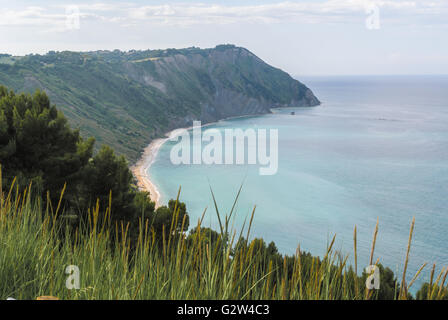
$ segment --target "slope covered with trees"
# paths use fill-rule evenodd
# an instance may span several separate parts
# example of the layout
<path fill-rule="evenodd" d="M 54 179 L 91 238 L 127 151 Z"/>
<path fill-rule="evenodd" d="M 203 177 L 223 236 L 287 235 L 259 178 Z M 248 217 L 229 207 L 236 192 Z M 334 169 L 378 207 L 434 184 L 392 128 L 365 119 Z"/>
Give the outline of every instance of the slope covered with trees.
<path fill-rule="evenodd" d="M 155 210 L 154 202 L 149 201 L 148 193 L 137 190 L 133 176 L 128 167 L 128 161 L 122 156 L 116 156 L 113 150 L 104 144 L 93 156 L 94 138 L 83 139 L 77 130 L 72 130 L 63 114 L 53 106 L 45 93 L 38 91 L 33 95 L 27 94 L 18 95 L 4 87 L 0 86 L 0 163 L 2 170 L 1 183 L 8 189 L 13 186 L 22 191 L 31 184 L 33 194 L 42 196 L 48 205 L 57 204 L 62 190 L 64 190 L 63 202 L 59 205 L 65 215 L 71 215 L 77 222 L 88 221 L 88 210 L 97 204 L 103 207 L 110 207 L 110 216 L 113 221 L 123 221 L 135 227 L 138 218 L 143 216 L 151 220 L 155 229 L 161 230 L 163 225 L 170 225 L 174 208 L 171 201 L 169 207 L 163 206 Z M 179 204 L 183 209 L 181 215 L 187 216 L 185 204 Z"/>
<path fill-rule="evenodd" d="M 228 229 L 232 214 L 220 218 L 220 232 L 201 227 L 201 220 L 187 233 L 190 222 L 185 204 L 174 200 L 156 210 L 147 193 L 136 191 L 126 158 L 116 155 L 110 147 L 104 145 L 93 156 L 94 138 L 81 138 L 78 130 L 72 130 L 64 116 L 50 101 L 45 93 L 38 91 L 34 94 L 16 94 L 0 85 L 0 300 L 12 296 L 21 299 L 32 299 L 40 295 L 55 295 L 63 299 L 411 299 L 408 289 L 413 284 L 399 283 L 392 270 L 379 264 L 381 283 L 380 290 L 365 290 L 365 283 L 369 275 L 347 265 L 348 257 L 333 248 L 334 238 L 324 257 L 320 258 L 298 250 L 297 255 L 289 256 L 279 253 L 274 243 L 266 244 L 263 239 L 251 239 L 250 232 L 254 215 L 247 226 L 238 231 Z M 415 297 L 421 299 L 447 299 L 448 291 L 445 281 L 448 269 L 443 269 L 437 277 L 431 270 L 431 282 L 423 285 Z M 78 265 L 82 273 L 81 290 L 67 291 L 65 265 Z M 401 278 L 406 280 L 406 267 Z M 356 232 L 354 238 L 356 262 Z"/>
<path fill-rule="evenodd" d="M 166 132 L 177 127 L 190 126 L 193 120 L 201 120 L 205 123 L 233 116 L 269 113 L 270 108 L 285 106 L 315 106 L 320 102 L 307 87 L 284 72 L 267 64 L 246 49 L 229 45 L 222 45 L 212 49 L 196 48 L 140 51 L 50 52 L 45 55 L 28 55 L 24 57 L 13 57 L 5 54 L 0 57 L 0 84 L 17 91 L 33 93 L 37 89 L 43 90 L 62 110 L 72 126 L 79 129 L 83 137 L 94 136 L 98 142 L 108 144 L 131 161 L 135 161 L 143 148 L 151 139 L 162 136 Z"/>

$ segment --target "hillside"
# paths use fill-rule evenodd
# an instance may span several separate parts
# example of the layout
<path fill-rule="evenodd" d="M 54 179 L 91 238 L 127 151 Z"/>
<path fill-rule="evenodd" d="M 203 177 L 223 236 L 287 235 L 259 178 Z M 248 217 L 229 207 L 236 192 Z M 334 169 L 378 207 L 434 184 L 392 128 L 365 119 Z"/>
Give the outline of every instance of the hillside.
<path fill-rule="evenodd" d="M 64 113 L 73 127 L 79 127 L 83 136 L 94 136 L 100 145 L 105 142 L 131 161 L 135 161 L 146 144 L 153 138 L 162 136 L 166 132 L 177 127 L 190 126 L 193 120 L 199 119 L 206 123 L 233 116 L 270 113 L 270 108 L 289 106 L 313 106 L 321 103 L 307 87 L 284 72 L 267 64 L 246 49 L 229 45 L 223 45 L 210 49 L 196 48 L 140 51 L 50 52 L 45 55 L 28 55 L 24 57 L 15 57 L 0 54 L 0 83 L 16 91 L 33 92 L 37 89 L 45 90 L 52 100 Z"/>

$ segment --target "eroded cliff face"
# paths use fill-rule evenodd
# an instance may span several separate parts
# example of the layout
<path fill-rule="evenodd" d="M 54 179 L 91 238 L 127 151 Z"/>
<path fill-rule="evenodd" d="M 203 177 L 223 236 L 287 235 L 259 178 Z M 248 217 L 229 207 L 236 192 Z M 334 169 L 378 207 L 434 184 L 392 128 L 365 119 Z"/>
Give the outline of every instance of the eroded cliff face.
<path fill-rule="evenodd" d="M 152 62 L 153 68 L 138 72 L 135 64 L 129 63 L 127 67 L 130 76 L 141 83 L 157 88 L 170 97 L 174 97 L 185 90 L 185 85 L 190 86 L 189 90 L 196 91 L 195 101 L 200 108 L 191 111 L 181 119 L 179 119 L 180 123 L 186 124 L 193 119 L 206 123 L 230 117 L 271 113 L 270 108 L 283 107 L 307 107 L 321 104 L 310 89 L 284 72 L 268 65 L 252 53 L 246 49 L 233 46 L 218 46 L 217 48 L 199 51 L 192 49 L 164 57 L 157 57 L 147 60 Z M 176 82 L 178 78 L 183 78 L 184 83 Z M 172 125 L 178 125 L 179 121 L 174 121 Z"/>
<path fill-rule="evenodd" d="M 321 104 L 310 89 L 281 70 L 268 65 L 247 49 L 230 45 L 223 45 L 210 49 L 193 48 L 120 52 L 122 51 L 68 52 L 51 52 L 45 55 L 32 55 L 17 59 L 12 65 L 0 64 L 0 83 L 18 91 L 32 92 L 37 89 L 44 90 L 65 114 L 73 126 L 80 128 L 83 134 L 96 137 L 98 144 L 105 143 L 110 145 L 133 161 L 137 159 L 142 149 L 150 140 L 178 127 L 190 126 L 194 120 L 200 120 L 204 123 L 212 122 L 229 117 L 264 114 L 269 113 L 271 108 L 284 107 L 307 107 Z"/>
<path fill-rule="evenodd" d="M 201 103 L 201 113 L 200 117 L 202 122 L 211 122 L 226 118 L 247 115 L 253 115 L 270 113 L 270 108 L 271 106 L 268 102 L 261 98 L 248 97 L 248 96 L 236 91 L 223 88 L 216 88 L 215 94 L 211 97 L 209 101 Z"/>

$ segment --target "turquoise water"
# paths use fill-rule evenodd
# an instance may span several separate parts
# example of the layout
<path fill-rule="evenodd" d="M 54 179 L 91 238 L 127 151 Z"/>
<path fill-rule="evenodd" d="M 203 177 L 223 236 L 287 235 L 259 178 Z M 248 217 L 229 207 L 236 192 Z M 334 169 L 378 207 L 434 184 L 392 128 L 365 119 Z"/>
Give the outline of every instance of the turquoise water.
<path fill-rule="evenodd" d="M 239 228 L 253 207 L 257 205 L 252 236 L 263 237 L 267 242 L 274 241 L 281 252 L 293 254 L 300 242 L 301 249 L 322 256 L 332 235 L 337 234 L 336 247 L 352 257 L 354 225 L 358 230 L 359 267 L 367 266 L 374 227 L 379 217 L 379 231 L 374 261 L 378 258 L 395 272 L 401 275 L 412 216 L 416 218 L 415 235 L 411 251 L 409 278 L 415 273 L 422 263 L 437 263 L 439 269 L 448 262 L 448 76 L 426 76 L 398 77 L 325 77 L 301 78 L 324 104 L 318 107 L 275 110 L 275 114 L 223 121 L 211 126 L 220 130 L 227 128 L 276 128 L 279 134 L 279 163 L 277 175 L 260 177 L 257 165 L 171 165 L 169 154 L 174 142 L 167 142 L 160 150 L 150 172 L 162 195 L 162 201 L 176 197 L 179 186 L 182 186 L 181 200 L 186 202 L 192 227 L 207 206 L 206 224 L 218 229 L 209 187 L 213 187 L 222 214 L 229 211 L 240 184 L 244 181 L 243 189 L 237 208 L 235 227 Z"/>

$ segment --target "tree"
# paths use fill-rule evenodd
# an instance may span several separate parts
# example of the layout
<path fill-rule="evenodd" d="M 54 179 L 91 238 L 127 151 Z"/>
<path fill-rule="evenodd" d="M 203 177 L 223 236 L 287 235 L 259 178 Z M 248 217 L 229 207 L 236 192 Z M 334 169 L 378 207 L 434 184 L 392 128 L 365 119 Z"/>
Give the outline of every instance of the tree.
<path fill-rule="evenodd" d="M 150 198 L 150 193 L 146 191 L 137 191 L 134 198 L 134 205 L 136 209 L 137 216 L 143 217 L 143 219 L 146 219 L 151 218 L 154 213 L 155 207 L 155 202 L 151 201 Z"/>
<path fill-rule="evenodd" d="M 176 200 L 170 199 L 168 205 L 169 206 L 162 206 L 156 209 L 153 216 L 152 220 L 152 225 L 157 234 L 162 234 L 162 231 L 165 230 L 165 235 L 170 229 L 172 224 L 174 224 L 172 231 L 178 234 L 187 230 L 189 226 L 189 217 L 187 212 L 185 203 Z"/>
<path fill-rule="evenodd" d="M 376 266 L 379 268 L 380 280 L 380 286 L 379 290 L 374 290 L 373 295 L 373 299 L 384 300 L 392 300 L 397 299 L 399 294 L 400 288 L 399 284 L 393 272 L 390 268 L 384 267 L 381 263 Z M 364 292 L 362 291 L 365 290 L 365 285 L 368 275 L 364 270 L 362 274 L 361 279 L 359 282 L 360 288 L 360 292 Z"/>
<path fill-rule="evenodd" d="M 217 232 L 210 228 L 204 227 L 199 229 L 196 227 L 191 230 L 187 238 L 187 242 L 190 244 L 194 244 L 194 243 L 199 241 L 203 241 L 203 243 L 207 244 L 211 247 L 215 247 L 216 244 L 218 240 L 222 240 L 221 235 Z"/>
<path fill-rule="evenodd" d="M 432 285 L 430 291 L 430 284 L 426 282 L 425 282 L 418 291 L 416 295 L 416 299 L 419 300 L 435 299 L 448 300 L 448 291 L 445 287 L 441 289 L 439 285 L 435 284 Z"/>
<path fill-rule="evenodd" d="M 137 212 L 134 201 L 136 193 L 131 187 L 133 180 L 132 174 L 128 167 L 126 159 L 122 156 L 117 157 L 114 152 L 110 147 L 103 145 L 99 151 L 88 163 L 82 172 L 83 179 L 83 183 L 80 187 L 80 194 L 84 203 L 83 207 L 92 207 L 99 198 L 101 208 L 106 209 L 109 205 L 109 199 L 111 196 L 111 214 L 112 220 L 125 220 L 130 221 L 136 218 Z"/>
<path fill-rule="evenodd" d="M 171 199 L 167 206 L 162 206 L 155 211 L 155 203 L 150 200 L 149 193 L 138 190 L 128 164 L 124 156 L 117 156 L 110 147 L 103 145 L 93 157 L 94 138 L 83 139 L 78 130 L 72 130 L 63 114 L 50 104 L 49 98 L 44 92 L 38 91 L 32 96 L 28 94 L 17 95 L 0 85 L 0 163 L 2 167 L 3 186 L 10 187 L 15 177 L 22 189 L 31 181 L 36 187 L 36 194 L 46 199 L 46 192 L 50 192 L 50 199 L 53 203 L 59 200 L 61 191 L 66 183 L 64 198 L 63 209 L 77 214 L 81 221 L 87 221 L 88 209 L 94 207 L 98 200 L 102 213 L 110 206 L 110 216 L 112 221 L 130 222 L 132 230 L 136 230 L 139 218 L 150 219 L 155 230 L 160 234 L 164 226 L 168 231 L 174 218 L 178 220 L 173 229 L 177 234 L 188 230 L 189 220 L 185 204 Z"/>
<path fill-rule="evenodd" d="M 94 141 L 93 137 L 84 141 L 81 137 L 78 130 L 71 130 L 65 117 L 55 107 L 50 105 L 50 101 L 45 93 L 38 91 L 32 96 L 23 94 L 17 95 L 12 91 L 8 91 L 5 87 L 0 86 L 0 162 L 3 167 L 4 184 L 9 187 L 16 176 L 18 184 L 23 187 L 34 181 L 41 190 L 49 191 L 52 198 L 56 199 L 66 182 L 72 182 L 68 185 L 67 194 L 72 192 L 80 178 L 80 171 L 92 155 Z"/>

